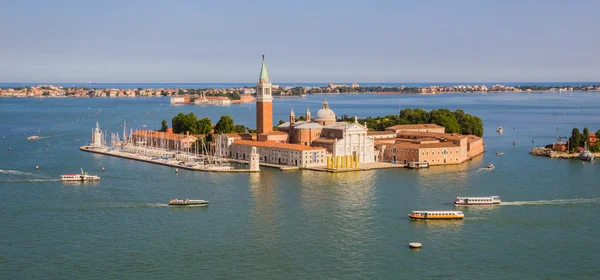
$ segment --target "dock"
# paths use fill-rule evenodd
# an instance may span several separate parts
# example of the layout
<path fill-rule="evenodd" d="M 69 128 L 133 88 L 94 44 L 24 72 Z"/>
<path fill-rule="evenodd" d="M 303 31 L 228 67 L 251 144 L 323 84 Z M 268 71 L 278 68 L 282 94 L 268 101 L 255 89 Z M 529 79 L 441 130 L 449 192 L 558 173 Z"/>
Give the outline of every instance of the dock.
<path fill-rule="evenodd" d="M 146 156 L 139 155 L 121 152 L 117 150 L 112 150 L 101 147 L 87 146 L 81 146 L 80 149 L 82 151 L 105 155 L 112 156 L 145 162 L 178 168 L 189 170 L 198 171 L 210 172 L 229 173 L 250 173 L 259 172 L 258 170 L 240 169 L 215 169 L 209 168 L 193 167 L 167 161 L 161 161 L 153 160 Z"/>

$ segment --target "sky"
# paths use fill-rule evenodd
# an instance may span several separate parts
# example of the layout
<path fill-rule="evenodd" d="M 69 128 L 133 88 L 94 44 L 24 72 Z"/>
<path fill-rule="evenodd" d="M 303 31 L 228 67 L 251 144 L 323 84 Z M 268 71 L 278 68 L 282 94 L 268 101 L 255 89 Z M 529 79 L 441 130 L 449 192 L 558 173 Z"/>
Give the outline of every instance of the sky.
<path fill-rule="evenodd" d="M 257 81 L 264 53 L 272 83 L 315 82 L 484 82 L 600 82 L 600 1 L 590 0 L 567 1 L 535 0 L 376 1 L 335 0 L 269 1 L 114 0 L 95 1 L 70 0 L 0 0 L 0 82 L 165 82 L 218 83 L 235 82 L 248 83 Z"/>

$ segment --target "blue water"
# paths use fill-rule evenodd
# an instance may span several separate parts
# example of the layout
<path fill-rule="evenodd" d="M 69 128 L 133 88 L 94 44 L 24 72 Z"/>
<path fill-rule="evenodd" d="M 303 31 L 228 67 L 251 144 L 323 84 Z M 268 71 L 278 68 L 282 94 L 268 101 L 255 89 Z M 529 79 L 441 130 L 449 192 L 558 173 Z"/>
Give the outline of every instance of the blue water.
<path fill-rule="evenodd" d="M 181 171 L 177 175 L 172 168 L 82 152 L 77 148 L 88 141 L 96 121 L 105 129 L 115 130 L 127 119 L 129 128 L 158 128 L 163 119 L 170 119 L 179 112 L 191 112 L 217 121 L 222 114 L 230 114 L 238 124 L 255 126 L 254 104 L 233 105 L 229 107 L 170 105 L 167 98 L 121 99 L 0 99 L 0 133 L 7 138 L 0 142 L 0 269 L 2 279 L 160 279 L 179 277 L 217 279 L 594 279 L 599 275 L 600 242 L 596 235 L 600 229 L 597 214 L 600 209 L 600 165 L 530 156 L 526 154 L 532 146 L 550 143 L 558 136 L 568 136 L 574 126 L 600 130 L 600 93 L 577 92 L 568 94 L 550 93 L 530 94 L 512 93 L 479 95 L 453 94 L 432 96 L 414 95 L 326 95 L 330 106 L 336 113 L 361 117 L 394 114 L 403 108 L 460 108 L 483 119 L 488 153 L 460 166 L 435 167 L 425 170 L 398 169 L 334 174 L 307 171 L 287 172 L 263 168 L 260 174 L 221 174 Z M 455 196 L 498 195 L 508 204 L 496 207 L 463 209 L 467 218 L 463 221 L 413 222 L 405 215 L 414 210 L 450 210 Z M 286 119 L 290 108 L 302 112 L 309 106 L 314 116 L 325 96 L 274 99 L 274 120 Z M 57 180 L 61 174 L 78 172 L 80 168 L 103 177 L 100 183 L 64 184 Z M 170 198 L 210 199 L 211 205 L 204 208 L 172 209 L 165 205 Z M 407 244 L 414 241 L 424 243 L 421 251 L 408 250 Z M 36 141 L 25 140 L 39 130 L 43 139 Z M 480 168 L 492 161 L 497 168 L 488 172 Z M 504 135 L 494 133 L 498 125 L 504 128 Z"/>
<path fill-rule="evenodd" d="M 125 89 L 144 88 L 151 88 L 155 89 L 162 88 L 189 88 L 194 89 L 217 88 L 229 88 L 254 87 L 256 83 L 95 83 L 91 84 L 85 83 L 41 83 L 29 82 L 25 83 L 21 82 L 6 82 L 0 84 L 0 88 L 12 88 L 45 85 L 51 85 L 67 87 L 82 87 L 102 89 L 107 88 Z M 453 83 L 420 83 L 416 82 L 398 83 L 383 83 L 359 82 L 360 85 L 366 87 L 371 86 L 394 87 L 402 86 L 411 87 L 446 86 L 465 85 L 482 85 L 491 86 L 496 84 L 500 84 L 508 86 L 521 86 L 532 85 L 558 87 L 567 86 L 600 85 L 600 82 L 533 82 L 475 82 Z M 295 83 L 287 83 L 276 83 L 284 87 L 309 86 L 327 86 L 329 83 L 313 83 L 309 82 Z M 354 82 L 334 82 L 334 84 L 343 84 L 350 85 Z"/>

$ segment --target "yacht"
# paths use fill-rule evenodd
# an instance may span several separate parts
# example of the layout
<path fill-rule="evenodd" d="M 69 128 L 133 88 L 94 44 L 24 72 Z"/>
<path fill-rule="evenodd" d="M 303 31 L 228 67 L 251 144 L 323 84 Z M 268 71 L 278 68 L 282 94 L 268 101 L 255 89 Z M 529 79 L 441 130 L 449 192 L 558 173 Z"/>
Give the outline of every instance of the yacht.
<path fill-rule="evenodd" d="M 464 214 L 460 211 L 412 211 L 412 213 L 407 215 L 409 216 L 411 220 L 438 220 L 459 219 L 464 219 Z"/>
<path fill-rule="evenodd" d="M 593 153 L 590 152 L 587 148 L 587 144 L 586 142 L 583 152 L 579 154 L 578 158 L 585 161 L 594 161 L 594 157 Z"/>
<path fill-rule="evenodd" d="M 486 197 L 457 197 L 455 201 L 454 202 L 455 206 L 474 206 L 495 205 L 499 205 L 501 202 L 499 196 L 490 196 Z"/>
<path fill-rule="evenodd" d="M 179 199 L 173 199 L 169 201 L 169 205 L 172 206 L 207 206 L 209 202 L 210 201 L 202 200 L 195 200 L 187 199 L 183 200 Z"/>
<path fill-rule="evenodd" d="M 39 140 L 40 137 L 36 135 L 35 135 L 28 137 L 27 140 Z"/>
<path fill-rule="evenodd" d="M 81 174 L 69 174 L 61 175 L 61 181 L 99 181 L 101 177 L 94 175 L 89 175 L 81 169 Z"/>

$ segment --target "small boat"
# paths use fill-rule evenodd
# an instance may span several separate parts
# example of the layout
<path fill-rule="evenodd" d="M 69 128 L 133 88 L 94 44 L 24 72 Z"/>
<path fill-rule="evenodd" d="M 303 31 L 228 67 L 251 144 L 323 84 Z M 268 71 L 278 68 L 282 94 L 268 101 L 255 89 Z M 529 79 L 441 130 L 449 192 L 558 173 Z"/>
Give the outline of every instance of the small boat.
<path fill-rule="evenodd" d="M 36 135 L 35 135 L 28 137 L 27 140 L 39 140 L 40 137 Z"/>
<path fill-rule="evenodd" d="M 202 200 L 195 200 L 187 199 L 183 200 L 179 199 L 173 199 L 169 201 L 169 205 L 172 206 L 208 206 L 209 202 L 210 201 Z"/>
<path fill-rule="evenodd" d="M 454 202 L 455 206 L 476 206 L 495 205 L 499 205 L 501 202 L 499 196 L 490 196 L 486 197 L 457 197 L 455 201 Z"/>
<path fill-rule="evenodd" d="M 487 169 L 491 170 L 495 168 L 495 166 L 491 163 L 489 163 L 486 168 Z"/>
<path fill-rule="evenodd" d="M 99 181 L 101 177 L 94 175 L 89 175 L 81 169 L 81 174 L 69 174 L 61 175 L 61 181 L 82 181 L 80 182 L 89 181 Z"/>
<path fill-rule="evenodd" d="M 503 155 L 505 153 L 501 152 L 496 152 L 496 155 L 499 156 Z"/>
<path fill-rule="evenodd" d="M 583 152 L 578 155 L 578 157 L 580 160 L 589 161 L 594 161 L 594 155 L 589 151 L 587 147 L 587 143 L 585 143 L 584 150 Z"/>
<path fill-rule="evenodd" d="M 422 246 L 422 244 L 418 242 L 411 242 L 410 244 L 409 242 L 409 246 L 412 250 L 413 249 L 421 248 Z"/>
<path fill-rule="evenodd" d="M 498 127 L 498 129 L 496 130 L 498 133 L 502 133 L 503 132 L 503 128 L 502 127 Z"/>
<path fill-rule="evenodd" d="M 438 220 L 459 219 L 464 219 L 464 214 L 460 211 L 412 211 L 412 213 L 408 215 L 411 220 Z"/>

